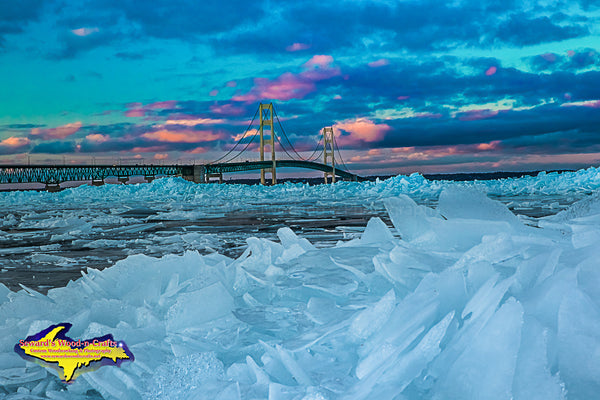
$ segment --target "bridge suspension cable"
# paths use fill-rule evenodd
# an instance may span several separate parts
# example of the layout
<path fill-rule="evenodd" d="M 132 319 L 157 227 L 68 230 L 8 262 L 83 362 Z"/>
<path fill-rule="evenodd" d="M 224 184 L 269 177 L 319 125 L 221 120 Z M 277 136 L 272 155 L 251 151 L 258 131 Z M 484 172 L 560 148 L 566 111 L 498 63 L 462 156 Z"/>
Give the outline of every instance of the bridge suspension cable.
<path fill-rule="evenodd" d="M 308 159 L 306 159 L 299 154 L 295 149 L 288 137 L 285 131 L 277 114 L 275 110 L 275 115 L 276 119 L 284 137 L 294 153 L 298 156 L 300 160 L 304 161 L 308 161 Z M 293 157 L 288 153 L 280 142 L 280 144 L 288 156 Z M 279 142 L 279 137 L 278 140 Z"/>
<path fill-rule="evenodd" d="M 321 146 L 322 140 L 322 136 L 320 136 L 314 151 L 312 152 L 311 156 L 308 157 L 308 161 L 314 161 L 320 158 L 322 154 L 323 150 L 323 149 Z M 319 154 L 315 156 L 315 154 L 320 150 Z"/>
<path fill-rule="evenodd" d="M 249 140 L 244 148 L 234 156 L 231 158 L 223 162 L 226 163 L 230 162 L 232 161 L 240 156 L 246 151 L 257 135 L 252 135 L 250 140 Z"/>
<path fill-rule="evenodd" d="M 277 114 L 275 110 L 275 115 L 283 135 L 294 153 L 298 156 L 300 160 L 305 161 L 314 161 L 320 158 L 323 152 L 323 150 L 321 146 L 322 142 L 322 138 L 320 135 L 315 148 L 309 157 L 303 157 L 294 147 L 289 139 Z M 285 149 L 283 144 L 278 140 L 282 148 L 290 158 L 294 159 Z"/>
<path fill-rule="evenodd" d="M 257 109 L 251 121 L 243 135 L 235 144 L 233 148 L 229 150 L 226 154 L 215 160 L 209 163 L 212 164 L 217 163 L 225 158 L 234 151 L 246 136 L 253 124 L 256 117 L 258 113 L 258 109 Z M 241 154 L 242 152 L 246 150 L 249 145 L 248 143 L 245 148 L 242 150 L 240 152 L 235 158 Z M 254 135 L 249 143 L 253 140 L 255 135 Z M 230 161 L 232 160 L 227 160 Z"/>
<path fill-rule="evenodd" d="M 333 138 L 334 145 L 342 165 L 343 165 L 346 171 L 351 172 L 345 163 L 341 155 L 341 153 L 337 144 L 337 142 L 335 139 L 335 135 Z"/>

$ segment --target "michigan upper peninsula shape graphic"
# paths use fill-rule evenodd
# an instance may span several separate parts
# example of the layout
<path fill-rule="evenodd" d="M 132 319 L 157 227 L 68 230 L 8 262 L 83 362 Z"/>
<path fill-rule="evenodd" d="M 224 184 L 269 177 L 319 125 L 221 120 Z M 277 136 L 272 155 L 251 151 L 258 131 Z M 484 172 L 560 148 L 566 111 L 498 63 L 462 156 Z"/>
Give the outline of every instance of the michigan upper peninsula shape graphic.
<path fill-rule="evenodd" d="M 76 341 L 66 336 L 73 324 L 67 323 L 60 323 L 49 327 L 17 343 L 14 348 L 15 352 L 27 361 L 31 361 L 43 366 L 55 369 L 61 376 L 62 382 L 71 383 L 82 373 L 93 371 L 103 366 L 112 365 L 120 367 L 121 363 L 125 361 L 134 361 L 134 356 L 123 341 L 114 341 L 112 334 L 90 339 Z"/>

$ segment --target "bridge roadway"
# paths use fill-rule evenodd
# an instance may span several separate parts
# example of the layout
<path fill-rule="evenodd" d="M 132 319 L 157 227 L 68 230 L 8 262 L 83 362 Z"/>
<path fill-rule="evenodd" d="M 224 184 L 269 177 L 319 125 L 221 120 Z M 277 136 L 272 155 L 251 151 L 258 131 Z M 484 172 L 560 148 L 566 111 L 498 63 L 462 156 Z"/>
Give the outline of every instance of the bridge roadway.
<path fill-rule="evenodd" d="M 247 162 L 225 163 L 198 165 L 63 165 L 50 166 L 46 165 L 0 165 L 0 184 L 17 183 L 45 183 L 48 190 L 59 189 L 59 183 L 73 181 L 90 181 L 96 185 L 104 184 L 104 178 L 115 177 L 124 183 L 132 176 L 143 176 L 147 181 L 151 181 L 157 176 L 179 176 L 198 183 L 207 182 L 210 176 L 231 172 L 237 172 L 257 170 L 271 168 L 273 161 L 251 161 Z M 302 168 L 328 172 L 332 172 L 332 167 L 327 165 L 314 162 L 289 160 L 276 160 L 277 168 Z M 334 173 L 342 179 L 355 181 L 362 180 L 362 177 L 337 168 Z"/>

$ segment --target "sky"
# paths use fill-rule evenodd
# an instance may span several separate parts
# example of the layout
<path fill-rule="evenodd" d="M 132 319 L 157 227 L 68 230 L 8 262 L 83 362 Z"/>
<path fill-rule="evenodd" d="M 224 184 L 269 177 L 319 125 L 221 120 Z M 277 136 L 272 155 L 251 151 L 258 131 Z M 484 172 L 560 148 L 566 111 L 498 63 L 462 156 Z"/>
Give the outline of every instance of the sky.
<path fill-rule="evenodd" d="M 473 0 L 438 1 L 330 0 L 259 1 L 225 0 L 21 0 L 0 2 L 0 163 L 204 163 L 216 160 L 235 147 L 229 158 L 248 148 L 233 161 L 258 160 L 258 139 L 248 143 L 259 126 L 250 123 L 260 103 L 273 103 L 281 124 L 275 130 L 283 145 L 295 157 L 286 139 L 303 158 L 313 155 L 322 127 L 333 126 L 339 151 L 336 162 L 359 174 L 377 174 L 574 169 L 600 165 L 600 0 L 551 1 Z M 288 158 L 277 145 L 278 158 Z"/>

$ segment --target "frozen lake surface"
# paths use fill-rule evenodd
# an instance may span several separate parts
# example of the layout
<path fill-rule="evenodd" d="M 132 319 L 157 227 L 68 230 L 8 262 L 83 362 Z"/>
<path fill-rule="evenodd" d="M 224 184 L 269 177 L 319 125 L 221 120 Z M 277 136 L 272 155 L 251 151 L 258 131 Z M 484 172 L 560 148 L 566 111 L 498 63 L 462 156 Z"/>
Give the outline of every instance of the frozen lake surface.
<path fill-rule="evenodd" d="M 600 246 L 600 171 L 593 169 L 505 180 L 470 182 L 428 181 L 419 175 L 393 177 L 385 181 L 312 186 L 293 183 L 271 187 L 232 185 L 197 185 L 177 179 L 159 179 L 150 184 L 75 188 L 56 193 L 32 192 L 0 193 L 0 315 L 0 398 L 211 399 L 398 399 L 445 398 L 588 399 L 600 392 Z M 18 340 L 58 322 L 72 322 L 71 338 L 112 335 L 128 344 L 136 361 L 83 374 L 73 385 L 63 385 L 52 371 L 21 360 L 12 350 Z"/>

